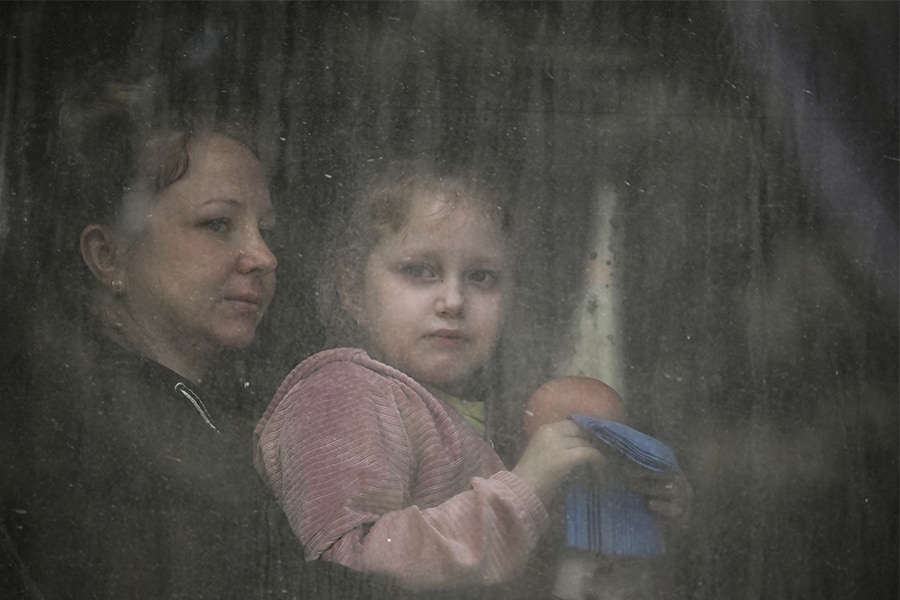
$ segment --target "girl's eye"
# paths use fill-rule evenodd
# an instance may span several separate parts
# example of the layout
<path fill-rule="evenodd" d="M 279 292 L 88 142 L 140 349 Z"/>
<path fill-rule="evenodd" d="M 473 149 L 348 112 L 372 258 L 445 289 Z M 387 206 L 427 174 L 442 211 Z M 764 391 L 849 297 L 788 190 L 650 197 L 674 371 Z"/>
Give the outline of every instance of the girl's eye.
<path fill-rule="evenodd" d="M 202 222 L 201 226 L 217 233 L 221 233 L 227 231 L 227 230 L 231 224 L 231 219 L 224 217 L 206 220 Z"/>
<path fill-rule="evenodd" d="M 434 271 L 426 265 L 420 264 L 411 264 L 402 266 L 402 272 L 414 279 L 430 279 L 435 277 Z"/>
<path fill-rule="evenodd" d="M 499 273 L 485 269 L 472 270 L 468 275 L 469 281 L 478 284 L 486 286 L 494 286 L 499 280 Z"/>

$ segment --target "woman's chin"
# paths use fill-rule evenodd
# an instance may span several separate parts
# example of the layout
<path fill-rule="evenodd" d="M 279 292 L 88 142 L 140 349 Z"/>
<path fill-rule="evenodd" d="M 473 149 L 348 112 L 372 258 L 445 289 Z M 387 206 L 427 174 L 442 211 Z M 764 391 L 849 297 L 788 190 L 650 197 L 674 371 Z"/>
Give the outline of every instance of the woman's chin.
<path fill-rule="evenodd" d="M 239 350 L 244 349 L 251 345 L 255 338 L 255 327 L 250 329 L 242 328 L 236 328 L 233 330 L 221 332 L 216 338 L 216 341 L 222 350 Z"/>

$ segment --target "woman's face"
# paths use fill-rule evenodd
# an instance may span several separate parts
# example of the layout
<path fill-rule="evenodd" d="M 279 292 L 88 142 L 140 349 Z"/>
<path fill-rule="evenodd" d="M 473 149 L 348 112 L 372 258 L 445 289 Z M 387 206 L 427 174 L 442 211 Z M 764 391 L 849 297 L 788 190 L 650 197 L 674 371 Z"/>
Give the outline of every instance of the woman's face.
<path fill-rule="evenodd" d="M 144 226 L 136 242 L 128 249 L 120 276 L 126 284 L 125 304 L 142 344 L 208 355 L 224 348 L 243 348 L 252 342 L 256 328 L 274 295 L 276 259 L 264 239 L 265 232 L 274 226 L 274 214 L 262 167 L 250 150 L 227 136 L 214 134 L 192 140 L 189 147 L 190 166 L 184 176 L 166 189 L 149 205 Z"/>
<path fill-rule="evenodd" d="M 369 336 L 369 351 L 377 358 L 403 371 L 423 384 L 431 384 L 451 393 L 489 359 L 499 339 L 503 323 L 510 281 L 506 266 L 505 240 L 495 223 L 480 211 L 462 203 L 448 214 L 442 201 L 425 199 L 414 204 L 403 230 L 384 236 L 371 253 L 365 267 L 363 288 L 351 311 Z"/>

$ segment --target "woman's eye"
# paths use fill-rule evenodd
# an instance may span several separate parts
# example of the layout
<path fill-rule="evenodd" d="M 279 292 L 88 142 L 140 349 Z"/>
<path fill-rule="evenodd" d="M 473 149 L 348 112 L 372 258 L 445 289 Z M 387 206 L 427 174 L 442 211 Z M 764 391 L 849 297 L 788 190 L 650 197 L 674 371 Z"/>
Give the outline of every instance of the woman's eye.
<path fill-rule="evenodd" d="M 227 231 L 231 223 L 231 219 L 223 217 L 221 218 L 216 218 L 207 220 L 202 222 L 201 226 L 214 232 L 219 233 Z"/>
<path fill-rule="evenodd" d="M 426 265 L 418 264 L 412 264 L 408 265 L 404 265 L 402 268 L 403 273 L 415 279 L 429 279 L 435 277 L 434 271 Z"/>
<path fill-rule="evenodd" d="M 274 236 L 274 226 L 266 224 L 259 224 L 258 228 L 260 236 L 266 244 L 270 244 Z"/>

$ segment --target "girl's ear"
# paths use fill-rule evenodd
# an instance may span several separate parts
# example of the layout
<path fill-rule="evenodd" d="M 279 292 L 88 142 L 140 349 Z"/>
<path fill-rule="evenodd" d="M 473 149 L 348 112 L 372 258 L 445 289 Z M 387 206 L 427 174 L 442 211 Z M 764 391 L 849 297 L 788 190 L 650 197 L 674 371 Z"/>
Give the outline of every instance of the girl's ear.
<path fill-rule="evenodd" d="M 341 304 L 345 311 L 351 316 L 358 326 L 362 324 L 363 312 L 361 304 L 359 300 L 358 286 L 355 280 L 356 278 L 352 272 L 344 267 L 338 269 L 336 281 L 336 287 Z"/>
<path fill-rule="evenodd" d="M 94 276 L 100 282 L 105 286 L 109 286 L 121 267 L 122 249 L 121 239 L 106 226 L 97 224 L 90 224 L 82 232 L 80 238 L 80 249 L 83 260 Z"/>

